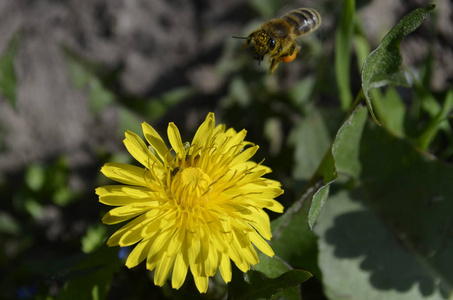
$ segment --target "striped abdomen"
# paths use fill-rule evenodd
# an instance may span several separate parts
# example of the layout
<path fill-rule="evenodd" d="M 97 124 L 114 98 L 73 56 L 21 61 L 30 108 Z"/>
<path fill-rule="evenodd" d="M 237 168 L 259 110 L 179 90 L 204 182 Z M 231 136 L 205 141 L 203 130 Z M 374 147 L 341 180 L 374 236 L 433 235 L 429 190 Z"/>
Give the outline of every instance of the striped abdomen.
<path fill-rule="evenodd" d="M 294 26 L 294 34 L 299 35 L 305 35 L 310 33 L 316 30 L 320 26 L 321 22 L 321 17 L 319 13 L 315 10 L 310 8 L 300 8 L 295 10 L 291 11 L 283 16 L 282 18 L 289 23 Z"/>

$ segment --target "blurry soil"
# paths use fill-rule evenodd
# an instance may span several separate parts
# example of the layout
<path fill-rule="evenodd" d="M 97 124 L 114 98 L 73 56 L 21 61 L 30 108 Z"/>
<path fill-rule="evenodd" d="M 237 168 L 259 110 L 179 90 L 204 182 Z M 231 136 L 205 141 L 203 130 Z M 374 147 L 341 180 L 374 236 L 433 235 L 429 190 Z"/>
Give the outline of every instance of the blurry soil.
<path fill-rule="evenodd" d="M 242 32 L 245 25 L 258 14 L 245 1 L 169 0 L 87 0 L 83 1 L 31 0 L 0 0 L 0 51 L 4 50 L 11 38 L 20 30 L 21 36 L 18 52 L 15 59 L 15 68 L 18 84 L 16 108 L 12 108 L 6 99 L 0 96 L 0 124 L 3 135 L 3 143 L 0 155 L 0 172 L 6 174 L 21 172 L 30 163 L 51 160 L 60 155 L 67 155 L 71 167 L 94 164 L 97 149 L 116 151 L 124 149 L 116 133 L 117 115 L 114 108 L 103 110 L 98 116 L 92 113 L 88 103 L 86 91 L 74 87 L 70 80 L 62 46 L 66 46 L 82 57 L 105 66 L 106 70 L 118 70 L 119 76 L 114 88 L 120 93 L 148 97 L 154 97 L 180 86 L 192 85 L 197 88 L 199 98 L 202 102 L 174 111 L 172 116 L 165 116 L 162 121 L 175 120 L 184 125 L 195 127 L 208 111 L 215 108 L 215 99 L 221 96 L 226 90 L 228 79 L 219 77 L 215 70 L 216 62 L 222 57 L 224 41 L 234 35 Z M 402 47 L 405 64 L 414 69 L 425 59 L 430 49 L 434 49 L 435 65 L 431 88 L 440 91 L 452 85 L 453 77 L 453 22 L 452 7 L 448 0 L 440 0 L 438 6 L 437 17 L 423 25 L 422 29 L 413 33 L 403 42 Z M 412 0 L 408 1 L 374 0 L 359 5 L 363 28 L 375 46 L 387 31 L 405 14 L 415 8 L 426 5 L 428 1 Z M 332 39 L 338 13 L 333 9 L 341 9 L 341 5 L 328 1 L 297 1 L 292 3 L 291 7 L 331 7 L 323 12 L 326 34 L 325 44 L 332 48 Z M 429 23 L 435 21 L 439 23 L 435 39 L 429 39 Z"/>

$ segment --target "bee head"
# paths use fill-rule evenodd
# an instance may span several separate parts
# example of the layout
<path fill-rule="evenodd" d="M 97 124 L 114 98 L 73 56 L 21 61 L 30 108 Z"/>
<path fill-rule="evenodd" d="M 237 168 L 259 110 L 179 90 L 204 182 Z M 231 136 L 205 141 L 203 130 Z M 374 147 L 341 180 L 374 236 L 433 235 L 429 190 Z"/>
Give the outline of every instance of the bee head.
<path fill-rule="evenodd" d="M 276 41 L 274 37 L 269 34 L 269 32 L 263 29 L 260 29 L 254 32 L 249 36 L 254 45 L 253 44 L 253 49 L 252 51 L 255 59 L 260 63 L 263 59 L 264 56 L 275 49 L 276 45 Z"/>
<path fill-rule="evenodd" d="M 277 42 L 275 38 L 266 30 L 261 28 L 253 32 L 247 37 L 233 36 L 233 38 L 246 39 L 246 43 L 244 44 L 243 48 L 247 48 L 252 42 L 252 52 L 255 59 L 258 60 L 258 65 L 262 61 L 264 56 L 269 53 L 273 51 L 276 47 Z"/>

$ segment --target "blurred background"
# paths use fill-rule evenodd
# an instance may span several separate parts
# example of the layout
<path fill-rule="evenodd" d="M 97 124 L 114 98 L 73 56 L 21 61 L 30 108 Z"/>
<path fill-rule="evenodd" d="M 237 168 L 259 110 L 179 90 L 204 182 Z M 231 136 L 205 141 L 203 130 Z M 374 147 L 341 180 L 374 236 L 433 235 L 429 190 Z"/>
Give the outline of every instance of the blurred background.
<path fill-rule="evenodd" d="M 269 176 L 282 182 L 286 193 L 278 199 L 288 208 L 313 171 L 313 167 L 295 166 L 294 148 L 299 141 L 294 136 L 301 123 L 322 111 L 327 131 L 334 135 L 347 113 L 340 104 L 335 74 L 335 38 L 342 13 L 343 1 L 235 0 L 227 1 L 187 0 L 66 0 L 2 0 L 0 4 L 0 41 L 1 65 L 13 64 L 12 73 L 8 73 L 14 93 L 0 97 L 0 299 L 45 299 L 59 295 L 68 280 L 80 277 L 72 271 L 85 255 L 101 245 L 113 230 L 101 224 L 101 218 L 108 208 L 99 204 L 93 189 L 108 182 L 98 170 L 106 162 L 133 163 L 122 143 L 126 129 L 141 134 L 140 123 L 146 121 L 164 136 L 168 122 L 175 122 L 185 140 L 190 140 L 208 112 L 215 111 L 217 121 L 237 130 L 248 129 L 247 139 L 261 146 L 255 161 L 263 160 L 275 171 Z M 435 15 L 401 43 L 404 63 L 416 76 L 428 72 L 426 87 L 435 95 L 451 87 L 453 79 L 453 18 L 451 1 L 440 0 Z M 248 50 L 241 49 L 244 40 L 232 39 L 233 35 L 246 36 L 267 20 L 299 7 L 310 7 L 319 11 L 324 22 L 315 33 L 301 39 L 302 50 L 296 60 L 288 64 L 280 64 L 275 74 L 270 76 L 267 62 L 258 65 Z M 366 40 L 370 50 L 375 49 L 385 34 L 408 12 L 429 3 L 425 1 L 363 0 L 356 3 L 358 23 L 354 30 Z M 146 273 L 145 269 L 127 270 L 120 261 L 110 275 L 112 290 L 107 294 L 110 299 L 119 299 L 135 279 Z M 360 91 L 360 56 L 352 51 L 350 74 L 352 96 Z M 163 297 L 160 290 L 149 283 L 140 282 L 133 297 L 139 300 L 142 295 Z M 310 299 L 324 299 L 319 283 L 312 283 Z M 444 161 L 451 163 L 452 153 L 442 153 Z"/>

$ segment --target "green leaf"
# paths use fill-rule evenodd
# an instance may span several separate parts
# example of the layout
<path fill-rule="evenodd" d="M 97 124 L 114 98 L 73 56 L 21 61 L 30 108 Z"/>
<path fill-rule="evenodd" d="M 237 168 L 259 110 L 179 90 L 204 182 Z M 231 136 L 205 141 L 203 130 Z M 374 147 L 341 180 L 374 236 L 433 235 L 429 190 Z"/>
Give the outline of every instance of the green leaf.
<path fill-rule="evenodd" d="M 115 273 L 121 268 L 122 264 L 118 258 L 118 247 L 110 248 L 106 246 L 102 246 L 92 253 L 82 262 L 75 268 L 65 275 L 67 281 L 57 300 L 88 299 L 103 299 L 105 298 L 110 287 L 110 283 Z"/>
<path fill-rule="evenodd" d="M 445 98 L 444 104 L 440 110 L 437 114 L 427 125 L 417 140 L 417 144 L 421 149 L 426 150 L 429 146 L 436 135 L 440 130 L 446 128 L 451 129 L 451 128 L 448 122 L 448 118 L 450 114 L 453 109 L 453 90 L 449 90 Z"/>
<path fill-rule="evenodd" d="M 281 0 L 251 0 L 249 3 L 252 8 L 253 8 L 260 13 L 263 18 L 269 19 L 277 17 L 276 12 L 282 7 Z"/>
<path fill-rule="evenodd" d="M 96 115 L 106 106 L 114 101 L 115 97 L 113 93 L 104 87 L 100 80 L 93 76 L 89 76 L 89 90 L 88 94 L 89 102 L 91 109 Z"/>
<path fill-rule="evenodd" d="M 100 246 L 104 243 L 106 239 L 107 231 L 106 226 L 99 224 L 95 225 L 97 226 L 93 226 L 89 228 L 88 229 L 85 235 L 86 236 L 83 236 L 81 240 L 82 246 L 82 251 L 85 253 L 89 253 L 91 252 Z"/>
<path fill-rule="evenodd" d="M 314 224 L 319 216 L 329 194 L 330 188 L 330 184 L 334 181 L 332 181 L 327 184 L 323 186 L 313 195 L 312 204 L 308 214 L 308 221 L 311 229 L 312 227 L 313 229 Z"/>
<path fill-rule="evenodd" d="M 325 121 L 321 113 L 314 107 L 310 107 L 310 112 L 294 129 L 291 133 L 289 140 L 289 143 L 295 147 L 295 151 L 294 155 L 295 165 L 293 169 L 293 178 L 298 181 L 307 181 L 316 171 L 323 158 L 325 152 L 329 149 L 331 142 L 331 138 Z"/>
<path fill-rule="evenodd" d="M 287 263 L 275 256 L 271 258 L 261 252 L 258 254 L 260 262 L 252 268 L 262 273 L 271 278 L 275 278 L 283 274 L 288 271 L 293 270 Z M 273 295 L 272 299 L 300 300 L 300 292 L 299 287 L 300 286 L 296 285 L 274 295 Z"/>
<path fill-rule="evenodd" d="M 367 116 L 366 109 L 360 105 L 344 123 L 338 132 L 332 145 L 331 149 L 326 155 L 317 172 L 323 179 L 323 184 L 313 196 L 309 214 L 309 224 L 312 228 L 327 198 L 329 190 L 327 187 L 338 177 L 338 174 L 344 174 L 353 178 L 357 178 L 360 172 L 360 164 L 358 159 L 360 142 L 362 132 Z"/>
<path fill-rule="evenodd" d="M 272 248 L 277 256 L 287 262 L 293 267 L 307 270 L 315 276 L 315 277 L 320 278 L 321 274 L 317 264 L 317 259 L 316 259 L 318 251 L 316 241 L 316 237 L 308 224 L 307 213 L 309 208 L 308 206 L 309 202 L 304 202 L 301 208 L 295 205 L 286 210 L 284 215 L 271 222 L 273 236 L 270 243 Z"/>
<path fill-rule="evenodd" d="M 181 102 L 186 98 L 194 94 L 195 90 L 193 87 L 183 86 L 184 87 L 179 87 L 165 93 L 157 98 L 144 101 L 137 101 L 136 105 L 141 111 L 134 110 L 146 117 L 147 122 L 151 122 L 160 118 L 166 113 L 173 107 L 177 104 Z"/>
<path fill-rule="evenodd" d="M 442 109 L 442 106 L 439 102 L 428 89 L 428 88 L 416 79 L 414 77 L 414 83 L 416 100 L 420 101 L 420 104 L 418 104 L 423 110 L 425 112 L 432 118 L 436 117 Z"/>
<path fill-rule="evenodd" d="M 8 213 L 6 212 L 0 211 L 0 233 L 4 234 L 15 235 L 19 235 L 20 233 L 20 229 L 21 229 L 18 221 L 12 216 Z"/>
<path fill-rule="evenodd" d="M 374 120 L 379 124 L 373 110 L 369 93 L 370 89 L 384 86 L 389 84 L 393 85 L 408 86 L 408 83 L 402 70 L 401 71 L 402 58 L 399 46 L 402 39 L 420 26 L 423 21 L 434 9 L 436 5 L 428 5 L 428 6 L 414 10 L 403 18 L 383 39 L 378 47 L 368 57 L 363 65 L 362 74 L 362 88 L 368 108 Z"/>
<path fill-rule="evenodd" d="M 450 215 L 453 210 L 453 187 L 451 183 L 453 179 L 453 167 L 436 160 L 426 153 L 414 149 L 410 143 L 397 139 L 381 129 L 372 127 L 365 134 L 362 158 L 363 164 L 363 177 L 364 186 L 374 206 L 379 213 L 386 216 L 388 225 L 395 229 L 396 234 L 405 247 L 421 260 L 427 273 L 440 283 L 439 290 L 444 294 L 453 295 L 453 273 L 449 270 L 453 269 L 453 262 L 449 257 L 453 250 L 453 220 Z"/>
<path fill-rule="evenodd" d="M 453 251 L 453 220 L 450 215 L 453 210 L 453 166 L 444 164 L 417 150 L 408 142 L 395 137 L 382 128 L 373 125 L 365 129 L 362 141 L 361 161 L 362 165 L 362 186 L 352 193 L 340 191 L 327 202 L 314 230 L 319 237 L 319 264 L 322 271 L 325 291 L 329 299 L 403 299 L 451 299 L 453 292 L 453 261 L 450 256 Z"/>
<path fill-rule="evenodd" d="M 244 274 L 236 268 L 233 269 L 233 279 L 229 286 L 228 300 L 238 300 L 245 299 L 243 300 L 266 299 L 274 299 L 273 296 L 287 289 L 298 285 L 312 277 L 312 276 L 309 272 L 302 270 L 290 270 L 275 278 L 270 278 L 258 271 L 251 270 Z"/>
<path fill-rule="evenodd" d="M 317 172 L 327 179 L 320 185 L 312 181 L 306 186 L 308 186 L 298 201 L 293 204 L 282 216 L 272 222 L 272 227 L 273 237 L 271 241 L 272 247 L 277 255 L 295 267 L 306 269 L 312 273 L 318 278 L 321 278 L 321 273 L 317 264 L 317 253 L 316 238 L 311 230 L 323 207 L 329 193 L 330 185 L 337 177 L 337 170 L 350 176 L 357 177 L 360 171 L 360 166 L 358 162 L 359 152 L 359 144 L 364 124 L 367 117 L 367 110 L 364 106 L 359 106 L 346 121 L 340 129 L 332 146 L 328 149 L 327 154 Z M 297 135 L 303 137 L 300 133 L 305 131 L 296 131 Z M 318 160 L 318 165 L 321 158 L 313 158 Z M 301 157 L 301 163 L 305 159 Z M 312 150 L 306 153 L 311 154 Z M 311 157 L 304 157 L 307 160 Z"/>
<path fill-rule="evenodd" d="M 38 202 L 38 200 L 32 197 L 29 197 L 25 199 L 24 203 L 24 207 L 29 214 L 36 220 L 42 218 L 43 214 L 43 206 L 42 204 Z"/>
<path fill-rule="evenodd" d="M 290 270 L 292 269 L 285 263 L 285 262 L 278 258 L 274 256 L 272 258 L 260 252 L 258 254 L 259 259 L 259 263 L 253 267 L 253 269 L 262 273 L 271 278 L 273 278 L 277 277 Z"/>
<path fill-rule="evenodd" d="M 344 174 L 353 178 L 358 178 L 361 170 L 359 159 L 360 143 L 364 126 L 366 122 L 367 116 L 366 109 L 360 105 L 346 121 L 339 130 L 335 138 L 332 148 L 332 154 L 335 160 L 335 166 L 337 173 Z"/>
<path fill-rule="evenodd" d="M 379 90 L 374 90 L 370 92 L 374 99 L 380 99 L 380 101 L 376 101 L 374 107 L 378 115 L 383 126 L 391 131 L 396 135 L 401 137 L 405 137 L 404 125 L 404 121 L 406 117 L 406 113 L 407 109 L 398 93 L 395 88 L 389 87 L 383 96 Z"/>
<path fill-rule="evenodd" d="M 96 74 L 96 70 L 100 68 L 92 63 L 78 56 L 69 49 L 64 49 L 66 56 L 66 62 L 70 78 L 74 86 L 80 89 L 86 89 L 88 93 L 88 97 L 91 110 L 97 115 L 103 108 L 112 103 L 115 99 L 115 95 L 105 87 L 98 75 Z"/>
<path fill-rule="evenodd" d="M 358 201 L 362 195 L 356 193 L 352 195 L 344 191 L 333 196 L 326 205 L 317 225 L 314 230 L 319 237 L 318 244 L 321 250 L 318 258 L 323 277 L 324 291 L 327 297 L 332 300 L 348 299 L 353 300 L 382 300 L 443 299 L 437 290 L 434 294 L 428 268 L 424 269 L 417 261 L 417 257 L 402 247 L 398 240 L 379 217 L 377 213 Z"/>
<path fill-rule="evenodd" d="M 300 108 L 305 107 L 309 101 L 314 89 L 316 81 L 314 76 L 310 76 L 308 75 L 301 80 L 294 84 L 288 91 L 288 97 L 292 104 L 293 103 L 295 107 Z"/>
<path fill-rule="evenodd" d="M 231 82 L 229 89 L 229 93 L 237 102 L 241 107 L 245 107 L 249 105 L 252 99 L 249 88 L 244 79 L 237 77 Z"/>
<path fill-rule="evenodd" d="M 128 130 L 133 132 L 138 133 L 142 132 L 141 123 L 143 120 L 141 116 L 136 114 L 135 112 L 125 107 L 119 107 L 118 110 L 118 127 L 117 132 L 118 136 L 124 136 L 124 132 Z"/>
<path fill-rule="evenodd" d="M 66 187 L 62 187 L 55 189 L 55 190 L 52 197 L 52 201 L 57 205 L 63 207 L 67 205 L 72 202 L 75 198 L 75 194 L 74 193 L 69 187 L 65 186 Z"/>
<path fill-rule="evenodd" d="M 350 62 L 351 56 L 350 52 L 351 48 L 352 36 L 355 20 L 355 0 L 344 0 L 342 13 L 339 28 L 336 33 L 335 42 L 335 70 L 341 104 L 343 110 L 347 110 L 351 105 L 353 97 L 352 97 L 350 81 Z"/>
<path fill-rule="evenodd" d="M 366 59 L 370 53 L 370 45 L 368 40 L 365 35 L 365 34 L 362 29 L 356 21 L 356 26 L 359 32 L 354 36 L 354 48 L 357 58 L 357 64 L 360 68 L 364 63 Z"/>
<path fill-rule="evenodd" d="M 0 57 L 0 93 L 9 100 L 12 107 L 16 107 L 16 87 L 17 83 L 16 76 L 14 69 L 14 60 L 18 47 L 20 38 L 20 34 L 18 32 L 9 42 L 6 48 Z"/>
<path fill-rule="evenodd" d="M 31 190 L 36 192 L 42 189 L 43 189 L 46 178 L 46 173 L 45 169 L 42 165 L 34 164 L 28 167 L 25 174 L 25 180 L 26 184 Z"/>

